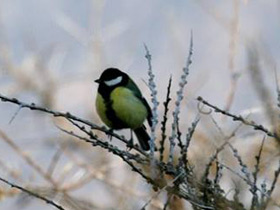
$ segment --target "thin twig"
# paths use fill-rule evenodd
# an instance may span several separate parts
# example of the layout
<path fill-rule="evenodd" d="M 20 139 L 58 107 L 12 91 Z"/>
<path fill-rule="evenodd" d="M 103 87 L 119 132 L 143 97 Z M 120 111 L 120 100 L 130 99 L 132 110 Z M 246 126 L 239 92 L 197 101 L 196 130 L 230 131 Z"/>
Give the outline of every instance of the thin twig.
<path fill-rule="evenodd" d="M 190 44 L 188 56 L 185 67 L 183 69 L 183 73 L 181 77 L 181 80 L 179 84 L 179 89 L 177 92 L 177 98 L 175 102 L 175 108 L 173 112 L 173 113 L 172 133 L 169 139 L 170 143 L 169 155 L 168 162 L 170 164 L 172 164 L 173 160 L 174 151 L 175 145 L 175 140 L 177 136 L 177 127 L 176 127 L 178 120 L 179 122 L 180 106 L 184 96 L 183 92 L 184 90 L 185 85 L 187 84 L 187 80 L 186 79 L 189 73 L 189 68 L 192 62 L 191 58 L 193 53 L 193 37 L 191 32 L 191 35 Z"/>
<path fill-rule="evenodd" d="M 255 156 L 256 161 L 255 170 L 252 174 L 253 176 L 253 183 L 254 187 L 251 191 L 253 195 L 251 206 L 251 209 L 255 209 L 253 208 L 256 207 L 258 203 L 257 185 L 257 182 L 258 174 L 260 170 L 260 164 L 261 156 L 264 144 L 264 142 L 266 138 L 264 135 L 264 139 L 263 137 L 260 148 L 258 153 L 256 157 Z"/>
<path fill-rule="evenodd" d="M 171 102 L 170 93 L 172 80 L 172 76 L 170 76 L 168 85 L 167 89 L 167 93 L 165 101 L 163 104 L 164 106 L 164 112 L 163 119 L 161 123 L 162 124 L 161 129 L 161 133 L 160 150 L 159 148 L 160 156 L 160 161 L 163 161 L 164 154 L 165 145 L 164 147 L 166 136 L 166 124 L 168 119 L 167 116 L 169 110 L 168 107 L 170 100 Z"/>
<path fill-rule="evenodd" d="M 184 146 L 182 148 L 181 152 L 181 156 L 179 160 L 179 165 L 184 166 L 187 171 L 188 159 L 187 154 L 191 139 L 192 139 L 194 133 L 200 119 L 198 115 L 191 125 L 191 126 L 192 127 L 188 128 L 188 132 L 186 136 L 186 142 Z"/>
<path fill-rule="evenodd" d="M 98 130 L 110 135 L 120 140 L 121 140 L 125 139 L 121 136 L 120 136 L 103 126 L 99 126 L 93 123 L 88 120 L 83 119 L 73 115 L 71 113 L 67 112 L 62 112 L 56 111 L 40 106 L 39 106 L 34 103 L 29 104 L 21 101 L 15 98 L 10 98 L 0 94 L 0 98 L 3 102 L 7 102 L 19 105 L 20 106 L 23 108 L 27 108 L 31 110 L 34 110 L 50 114 L 51 115 L 54 117 L 62 117 L 68 119 L 74 120 L 75 121 L 80 122 L 90 127 L 92 128 L 90 129 Z"/>
<path fill-rule="evenodd" d="M 22 151 L 20 147 L 16 145 L 14 141 L 7 136 L 1 129 L 0 131 L 0 136 L 16 153 L 23 158 L 23 160 L 27 162 L 29 166 L 30 166 L 39 174 L 46 180 L 52 184 L 52 185 L 57 187 L 57 182 L 42 169 L 28 154 Z"/>
<path fill-rule="evenodd" d="M 9 124 L 11 124 L 18 114 L 23 107 L 21 106 L 19 106 L 17 110 L 14 114 L 9 122 Z"/>
<path fill-rule="evenodd" d="M 270 88 L 266 85 L 264 80 L 264 76 L 262 73 L 260 62 L 262 61 L 263 56 L 261 56 L 257 47 L 257 43 L 251 41 L 247 43 L 247 56 L 248 68 L 247 68 L 255 91 L 264 109 L 265 114 L 270 121 L 270 124 L 277 127 L 278 122 L 278 118 L 277 114 L 273 108 L 274 104 L 271 102 L 273 101 L 270 91 L 271 93 Z M 278 129 L 274 127 L 274 131 Z"/>
<path fill-rule="evenodd" d="M 156 193 L 147 201 L 141 209 L 141 210 L 145 210 L 145 209 L 149 204 L 149 202 L 150 204 L 152 200 L 159 196 L 160 193 L 162 192 L 168 187 L 172 186 L 175 181 L 179 179 L 183 174 L 184 176 L 184 173 L 182 172 L 176 176 L 172 181 L 168 183 Z"/>
<path fill-rule="evenodd" d="M 280 174 L 280 159 L 279 161 L 278 168 L 277 169 L 274 173 L 274 177 L 273 182 L 272 181 L 271 187 L 268 191 L 269 197 L 271 197 L 271 195 L 275 188 L 278 178 Z"/>
<path fill-rule="evenodd" d="M 225 110 L 229 111 L 232 105 L 236 91 L 238 79 L 240 78 L 240 74 L 235 70 L 235 61 L 238 37 L 239 33 L 238 34 L 239 24 L 239 17 L 240 5 L 239 0 L 235 0 L 234 2 L 233 0 L 233 16 L 230 22 L 229 23 L 229 29 L 230 41 L 229 52 L 228 67 L 230 71 L 230 88 L 229 92 L 227 96 Z"/>
<path fill-rule="evenodd" d="M 59 147 L 53 156 L 50 163 L 48 168 L 47 173 L 49 176 L 53 176 L 52 175 L 59 160 L 63 153 L 64 149 L 65 148 Z"/>
<path fill-rule="evenodd" d="M 150 148 L 150 156 L 152 160 L 154 157 L 155 146 L 156 134 L 156 129 L 158 122 L 158 117 L 157 108 L 159 104 L 158 100 L 157 99 L 157 94 L 156 85 L 154 80 L 155 76 L 153 73 L 151 61 L 152 59 L 152 57 L 147 46 L 144 43 L 145 52 L 146 50 L 146 54 L 145 56 L 148 62 L 148 69 L 149 81 L 148 85 L 151 92 L 151 100 L 153 105 L 152 110 L 152 118 L 151 133 L 150 142 L 149 140 Z"/>
<path fill-rule="evenodd" d="M 220 146 L 216 149 L 215 153 L 211 156 L 206 166 L 206 167 L 202 180 L 204 180 L 204 182 L 207 180 L 213 161 L 217 159 L 219 153 L 224 150 L 225 147 L 229 142 L 235 135 L 238 130 L 243 124 L 241 122 L 232 132 L 228 137 L 224 136 L 224 137 L 225 142 Z M 221 133 L 224 135 L 223 132 Z M 214 120 L 213 122 L 215 122 Z"/>
<path fill-rule="evenodd" d="M 253 121 L 249 121 L 245 119 L 241 116 L 238 116 L 230 113 L 215 106 L 211 104 L 206 101 L 201 97 L 200 96 L 196 99 L 205 105 L 212 108 L 217 112 L 230 117 L 235 121 L 239 121 L 246 125 L 253 127 L 255 130 L 259 130 L 265 133 L 269 136 L 278 139 L 280 139 L 279 136 L 278 137 L 276 133 L 270 131 L 262 125 L 258 124 Z"/>
<path fill-rule="evenodd" d="M 72 131 L 68 131 L 60 127 L 57 128 L 59 129 L 65 133 L 66 133 L 75 137 L 85 142 L 93 144 L 91 145 L 94 146 L 98 146 L 104 149 L 108 150 L 108 152 L 111 152 L 116 155 L 125 157 L 129 159 L 132 159 L 138 162 L 139 163 L 143 163 L 148 161 L 142 158 L 137 154 L 132 154 L 126 151 L 123 151 L 119 149 L 115 146 L 99 139 L 97 135 L 91 134 L 93 133 L 88 132 L 90 139 L 85 137 L 83 137 L 77 134 Z M 76 126 L 79 126 L 77 123 Z M 86 131 L 85 128 L 84 131 Z M 72 123 L 74 123 L 73 121 Z M 82 127 L 81 128 L 82 130 Z"/>
<path fill-rule="evenodd" d="M 214 180 L 214 182 L 215 186 L 219 186 L 219 183 L 222 177 L 222 172 L 221 172 L 223 168 L 223 167 L 217 159 L 216 162 L 216 174 Z"/>
<path fill-rule="evenodd" d="M 252 188 L 253 188 L 253 183 L 251 181 L 244 177 L 240 174 L 232 169 L 226 165 L 222 163 L 220 163 L 222 166 L 237 176 L 246 183 Z M 266 197 L 269 198 L 271 197 L 267 194 L 269 193 L 264 192 L 262 188 L 261 189 L 257 188 L 257 189 L 261 194 L 261 195 Z"/>
<path fill-rule="evenodd" d="M 32 196 L 44 201 L 48 204 L 53 206 L 60 210 L 67 210 L 60 205 L 51 200 L 48 199 L 38 194 L 27 189 L 15 184 L 8 181 L 0 177 L 0 181 L 1 181 L 9 185 L 10 187 L 18 189 Z"/>
<path fill-rule="evenodd" d="M 97 136 L 90 131 L 86 130 L 86 128 L 85 127 L 80 125 L 74 121 L 70 119 L 67 119 L 68 121 L 80 130 L 86 134 L 92 139 L 95 139 Z M 138 147 L 134 145 L 130 145 L 130 148 L 135 150 L 143 155 L 143 156 L 148 157 L 148 156 L 143 150 Z M 118 139 L 123 142 L 124 142 L 127 146 L 129 142 L 125 139 L 121 138 L 122 139 Z"/>
<path fill-rule="evenodd" d="M 131 167 L 133 171 L 137 172 L 139 174 L 150 183 L 154 183 L 154 181 L 149 177 L 143 173 L 141 169 L 137 168 L 130 160 L 134 160 L 141 163 L 142 161 L 142 159 L 138 156 L 140 155 L 134 155 L 129 153 L 125 151 L 120 150 L 116 147 L 112 145 L 107 142 L 103 142 L 96 137 L 98 136 L 93 136 L 91 137 L 95 139 L 94 140 L 83 137 L 77 134 L 72 131 L 68 131 L 64 129 L 59 127 L 60 130 L 64 132 L 85 142 L 93 144 L 91 145 L 93 146 L 97 146 L 101 147 L 114 154 L 120 157 L 124 161 Z"/>

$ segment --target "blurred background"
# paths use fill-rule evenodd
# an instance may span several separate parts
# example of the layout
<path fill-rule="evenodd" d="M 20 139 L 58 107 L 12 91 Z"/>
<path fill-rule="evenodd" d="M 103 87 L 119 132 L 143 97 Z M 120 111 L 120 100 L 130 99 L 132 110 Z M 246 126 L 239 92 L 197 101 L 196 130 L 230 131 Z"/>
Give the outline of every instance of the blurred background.
<path fill-rule="evenodd" d="M 273 130 L 278 125 L 277 102 L 277 70 L 280 54 L 280 0 L 229 0 L 125 1 L 85 0 L 81 1 L 63 0 L 52 1 L 48 0 L 0 0 L 0 93 L 29 103 L 34 102 L 42 106 L 76 115 L 102 126 L 95 110 L 95 99 L 97 86 L 94 82 L 105 68 L 116 67 L 128 73 L 139 86 L 146 98 L 150 99 L 149 87 L 144 83 L 148 81 L 148 66 L 145 57 L 144 42 L 152 55 L 152 64 L 158 91 L 159 111 L 161 117 L 169 76 L 173 78 L 172 90 L 173 107 L 180 76 L 188 55 L 191 33 L 193 33 L 194 51 L 180 119 L 182 132 L 185 133 L 198 113 L 196 97 L 201 95 L 210 102 L 237 115 L 241 114 Z M 6 103 L 0 103 L 0 176 L 26 187 L 33 189 L 71 209 L 140 209 L 154 194 L 153 189 L 118 158 L 102 150 L 80 142 L 62 133 L 57 127 L 73 129 L 68 123 L 44 114 L 24 109 L 10 122 L 19 107 Z M 245 162 L 253 169 L 255 159 L 263 134 L 244 126 L 237 131 L 238 123 L 217 114 L 203 116 L 189 150 L 196 171 L 199 175 L 216 147 L 224 141 L 225 137 L 234 132 L 235 136 L 232 143 L 238 148 Z M 52 209 L 52 207 L 1 184 L 0 189 L 0 209 Z M 264 150 L 268 156 L 263 159 L 262 179 L 269 181 L 278 165 L 280 147 L 278 142 L 268 139 Z M 223 180 L 226 192 L 237 186 L 242 189 L 235 176 L 229 173 Z M 162 209 L 166 194 L 162 193 L 147 207 L 151 209 Z M 238 165 L 225 150 L 220 158 L 233 167 Z M 244 188 L 240 195 L 245 203 L 250 195 Z M 280 194 L 279 189 L 275 194 L 274 209 Z M 123 144 L 113 140 L 113 144 L 126 148 Z M 64 190 L 54 193 L 54 186 Z M 129 136 L 128 130 L 119 133 Z M 187 202 L 181 202 L 182 206 L 188 207 Z M 222 128 L 223 134 L 216 128 Z"/>

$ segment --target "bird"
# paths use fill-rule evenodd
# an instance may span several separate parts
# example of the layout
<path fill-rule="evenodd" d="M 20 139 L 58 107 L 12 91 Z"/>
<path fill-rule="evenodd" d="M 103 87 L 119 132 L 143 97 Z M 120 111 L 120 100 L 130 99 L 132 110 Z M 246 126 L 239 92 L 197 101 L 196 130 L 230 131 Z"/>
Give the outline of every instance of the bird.
<path fill-rule="evenodd" d="M 140 147 L 147 152 L 150 148 L 149 143 L 150 137 L 148 133 L 144 124 L 145 120 L 149 121 L 148 122 L 149 126 L 152 126 L 152 112 L 150 107 L 147 101 L 142 95 L 141 91 L 133 80 L 124 72 L 116 68 L 106 68 L 102 73 L 100 77 L 95 82 L 99 85 L 97 90 L 96 103 L 96 111 L 100 118 L 110 129 L 114 130 L 127 129 L 131 129 L 135 134 L 140 144 Z M 133 145 L 133 135 L 131 135 L 130 143 Z"/>

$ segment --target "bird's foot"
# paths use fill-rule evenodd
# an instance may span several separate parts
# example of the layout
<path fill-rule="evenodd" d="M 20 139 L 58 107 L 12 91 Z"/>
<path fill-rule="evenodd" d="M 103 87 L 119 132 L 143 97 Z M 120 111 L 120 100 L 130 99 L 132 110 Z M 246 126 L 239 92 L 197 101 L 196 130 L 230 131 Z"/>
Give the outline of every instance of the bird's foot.
<path fill-rule="evenodd" d="M 133 138 L 131 138 L 127 143 L 127 151 L 130 151 L 134 146 Z"/>
<path fill-rule="evenodd" d="M 113 129 L 109 129 L 109 132 L 107 134 L 108 139 L 111 141 L 112 141 L 113 136 L 110 134 L 113 133 Z"/>

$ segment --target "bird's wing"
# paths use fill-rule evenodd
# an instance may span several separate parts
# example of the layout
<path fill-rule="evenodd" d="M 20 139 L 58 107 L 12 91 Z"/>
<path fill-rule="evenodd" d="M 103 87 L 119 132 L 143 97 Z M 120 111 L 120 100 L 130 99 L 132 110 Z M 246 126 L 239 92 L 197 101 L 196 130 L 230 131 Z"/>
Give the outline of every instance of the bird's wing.
<path fill-rule="evenodd" d="M 149 126 L 151 127 L 152 125 L 152 112 L 150 107 L 148 103 L 144 97 L 142 95 L 140 90 L 137 85 L 133 82 L 134 81 L 130 79 L 127 86 L 128 86 L 129 89 L 132 90 L 132 91 L 136 97 L 140 99 L 143 103 L 147 109 L 148 113 L 148 114 L 147 118 Z"/>
<path fill-rule="evenodd" d="M 152 112 L 150 107 L 148 103 L 144 97 L 142 97 L 142 100 L 147 109 L 148 113 L 147 119 L 148 121 L 149 126 L 152 127 Z"/>

